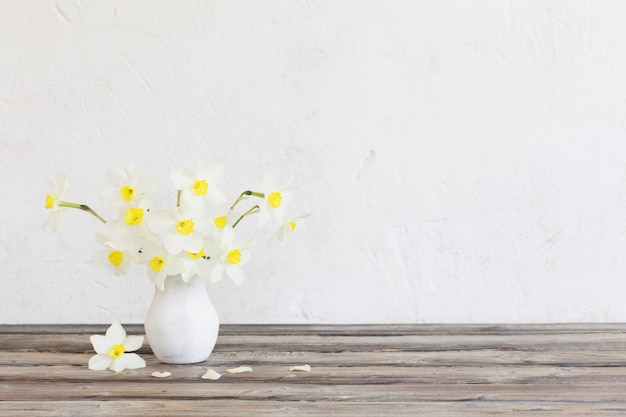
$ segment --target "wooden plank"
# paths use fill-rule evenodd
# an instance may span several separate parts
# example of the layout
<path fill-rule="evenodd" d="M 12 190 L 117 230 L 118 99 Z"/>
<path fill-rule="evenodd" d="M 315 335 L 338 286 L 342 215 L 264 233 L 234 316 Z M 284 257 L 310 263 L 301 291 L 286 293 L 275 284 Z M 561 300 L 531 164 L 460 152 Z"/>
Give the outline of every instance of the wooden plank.
<path fill-rule="evenodd" d="M 425 334 L 429 335 L 448 334 L 471 335 L 489 334 L 494 335 L 527 334 L 547 334 L 608 333 L 626 333 L 626 323 L 551 323 L 547 324 L 363 324 L 359 325 L 317 324 L 224 324 L 220 325 L 220 335 L 298 335 L 349 336 L 353 337 L 364 336 L 419 335 Z M 0 324 L 0 335 L 18 333 L 47 334 L 101 334 L 108 328 L 108 324 L 85 325 L 81 324 L 43 324 L 5 325 Z M 137 334 L 144 333 L 143 324 L 124 324 L 124 328 L 128 331 Z"/>
<path fill-rule="evenodd" d="M 409 383 L 356 385 L 352 384 L 292 384 L 267 381 L 260 383 L 246 380 L 247 376 L 240 375 L 237 382 L 222 383 L 218 381 L 188 380 L 173 382 L 162 381 L 155 378 L 139 382 L 123 383 L 123 378 L 84 382 L 69 382 L 39 383 L 35 381 L 23 382 L 1 382 L 0 387 L 0 401 L 25 399 L 29 401 L 96 400 L 108 401 L 129 399 L 162 400 L 169 399 L 188 400 L 229 399 L 233 401 L 261 400 L 286 401 L 362 402 L 377 402 L 386 403 L 424 401 L 520 401 L 541 403 L 548 401 L 589 402 L 621 402 L 624 397 L 624 385 L 579 384 L 574 382 L 563 384 L 492 384 L 460 384 L 452 383 L 430 384 L 417 384 Z"/>
<path fill-rule="evenodd" d="M 413 335 L 391 336 L 362 336 L 358 337 L 344 336 L 294 335 L 269 336 L 231 335 L 220 335 L 215 348 L 216 352 L 245 350 L 306 352 L 311 351 L 319 352 L 392 350 L 417 352 L 451 350 L 513 350 L 536 351 L 551 349 L 579 351 L 585 349 L 592 349 L 596 351 L 615 350 L 626 350 L 626 333 L 581 333 L 577 334 L 531 335 L 527 334 L 515 335 Z M 92 351 L 89 336 L 85 334 L 3 334 L 0 343 L 0 350 L 5 351 L 38 351 L 83 352 Z M 143 350 L 149 352 L 149 341 L 146 337 Z"/>
<path fill-rule="evenodd" d="M 308 362 L 311 366 L 384 366 L 409 367 L 432 366 L 477 366 L 490 365 L 511 366 L 515 365 L 538 366 L 591 367 L 626 366 L 626 353 L 622 351 L 604 351 L 600 353 L 593 350 L 569 351 L 550 350 L 531 352 L 522 351 L 470 350 L 466 351 L 443 351 L 421 352 L 386 351 L 372 352 L 332 352 L 328 353 L 312 352 L 274 352 L 254 351 L 214 352 L 202 365 L 209 366 L 229 366 L 271 364 L 291 366 Z M 0 352 L 0 365 L 37 366 L 68 364 L 84 367 L 94 352 L 82 352 L 78 353 L 66 352 Z M 150 351 L 144 351 L 143 356 L 150 355 Z"/>
<path fill-rule="evenodd" d="M 290 372 L 287 366 L 262 365 L 253 367 L 253 372 L 241 376 L 229 375 L 224 367 L 212 368 L 224 375 L 219 383 L 226 384 L 243 380 L 250 382 L 270 382 L 274 383 L 336 385 L 349 384 L 359 385 L 420 384 L 531 384 L 535 385 L 548 384 L 592 384 L 601 380 L 611 381 L 611 385 L 621 385 L 626 391 L 626 368 L 620 367 L 565 368 L 550 366 L 504 366 L 410 367 L 395 367 L 369 366 L 350 367 L 322 366 L 314 367 L 311 372 Z M 3 366 L 0 370 L 0 383 L 36 382 L 45 383 L 70 382 L 85 383 L 115 380 L 127 383 L 144 382 L 153 378 L 149 375 L 155 370 L 167 370 L 173 374 L 166 379 L 159 379 L 159 383 L 165 385 L 182 381 L 197 381 L 206 371 L 206 366 L 197 365 L 174 366 L 161 364 L 149 357 L 147 368 L 125 372 L 122 376 L 106 371 L 92 371 L 87 369 L 84 363 L 80 370 L 74 365 L 56 365 L 32 367 L 16 366 Z"/>
<path fill-rule="evenodd" d="M 368 402 L 349 403 L 325 402 L 305 402 L 255 401 L 235 402 L 227 400 L 208 399 L 210 400 L 152 400 L 148 401 L 134 400 L 106 401 L 46 401 L 25 403 L 20 401 L 8 401 L 0 403 L 0 416 L 12 417 L 22 415 L 51 417 L 58 416 L 79 415 L 85 417 L 122 415 L 126 417 L 201 416 L 213 415 L 239 417 L 262 416 L 334 416 L 341 417 L 382 416 L 413 417 L 421 415 L 436 417 L 472 417 L 509 415 L 516 416 L 560 417 L 567 416 L 626 416 L 626 403 L 620 402 L 606 404 L 598 403 L 546 401 L 539 404 L 519 402 L 487 402 L 481 401 L 471 402 L 429 401 L 388 403 Z"/>

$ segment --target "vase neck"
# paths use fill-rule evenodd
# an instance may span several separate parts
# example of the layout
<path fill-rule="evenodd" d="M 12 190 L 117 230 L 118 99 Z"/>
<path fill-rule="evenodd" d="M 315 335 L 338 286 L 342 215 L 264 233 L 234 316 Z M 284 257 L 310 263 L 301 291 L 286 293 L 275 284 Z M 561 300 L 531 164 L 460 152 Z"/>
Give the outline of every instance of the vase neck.
<path fill-rule="evenodd" d="M 189 290 L 196 291 L 201 289 L 205 289 L 205 280 L 195 274 L 188 282 L 184 282 L 180 274 L 176 275 L 171 275 L 167 276 L 164 284 L 165 292 L 180 291 L 184 291 Z"/>

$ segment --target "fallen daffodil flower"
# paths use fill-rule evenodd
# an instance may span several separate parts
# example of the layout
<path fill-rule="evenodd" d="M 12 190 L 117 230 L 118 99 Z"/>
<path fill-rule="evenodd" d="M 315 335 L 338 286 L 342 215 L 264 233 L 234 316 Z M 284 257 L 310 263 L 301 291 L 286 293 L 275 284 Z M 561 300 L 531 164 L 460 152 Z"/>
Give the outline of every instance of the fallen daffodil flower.
<path fill-rule="evenodd" d="M 167 371 L 161 372 L 156 371 L 151 374 L 151 376 L 159 378 L 164 378 L 168 377 L 172 375 L 171 373 Z"/>
<path fill-rule="evenodd" d="M 212 369 L 211 368 L 207 368 L 207 372 L 203 375 L 201 377 L 202 379 L 213 380 L 217 380 L 221 378 L 221 374 L 220 374 Z"/>
<path fill-rule="evenodd" d="M 108 329 L 105 335 L 91 335 L 90 340 L 97 354 L 91 357 L 89 361 L 89 369 L 94 370 L 103 370 L 108 369 L 115 372 L 120 372 L 126 369 L 136 369 L 146 367 L 146 362 L 138 355 L 134 353 L 127 353 L 138 349 L 143 345 L 144 336 L 127 336 L 125 331 L 119 322 L 114 322 Z"/>

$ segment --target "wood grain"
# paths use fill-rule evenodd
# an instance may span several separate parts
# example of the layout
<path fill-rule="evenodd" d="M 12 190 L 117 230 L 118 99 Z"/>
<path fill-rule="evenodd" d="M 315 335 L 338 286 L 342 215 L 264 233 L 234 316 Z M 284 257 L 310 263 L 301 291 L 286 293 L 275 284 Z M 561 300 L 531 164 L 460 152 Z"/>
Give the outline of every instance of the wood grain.
<path fill-rule="evenodd" d="M 626 324 L 528 325 L 223 325 L 214 353 L 206 362 L 192 365 L 163 365 L 153 357 L 147 340 L 139 352 L 147 361 L 147 368 L 116 373 L 88 370 L 87 362 L 93 353 L 88 335 L 104 333 L 107 326 L 89 325 L 0 325 L 0 415 L 59 416 L 63 415 L 186 416 L 223 415 L 228 416 L 290 415 L 383 416 L 483 416 L 496 415 L 579 416 L 626 415 Z M 224 375 L 219 381 L 207 381 L 200 378 L 209 366 Z M 253 373 L 230 375 L 224 370 L 241 365 L 252 366 Z M 307 363 L 313 367 L 311 372 L 289 372 L 288 367 Z M 142 325 L 125 325 L 128 334 L 144 334 Z M 153 371 L 171 371 L 172 377 L 161 379 L 150 376 Z"/>

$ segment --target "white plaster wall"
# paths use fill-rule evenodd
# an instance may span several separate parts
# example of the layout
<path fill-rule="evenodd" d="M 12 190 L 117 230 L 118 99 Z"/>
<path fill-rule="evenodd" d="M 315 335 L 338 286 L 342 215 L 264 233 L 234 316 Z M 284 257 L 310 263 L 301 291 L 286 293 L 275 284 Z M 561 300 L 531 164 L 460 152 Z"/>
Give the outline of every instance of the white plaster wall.
<path fill-rule="evenodd" d="M 93 267 L 88 261 L 98 248 L 94 235 L 98 221 L 80 212 L 67 212 L 59 234 L 43 231 L 45 178 L 65 170 L 73 182 L 68 200 L 98 206 L 108 166 L 136 164 L 145 175 L 161 181 L 163 197 L 173 190 L 168 178 L 172 167 L 191 166 L 201 157 L 227 164 L 225 186 L 233 198 L 244 189 L 257 187 L 264 172 L 295 178 L 298 205 L 314 214 L 287 248 L 258 247 L 247 269 L 247 283 L 239 288 L 227 280 L 208 287 L 223 322 L 527 322 L 626 321 L 626 3 L 618 1 L 347 1 L 57 1 L 7 0 L 0 2 L 0 313 L 0 323 L 142 322 L 153 291 L 146 277 L 138 272 L 130 284 Z"/>

